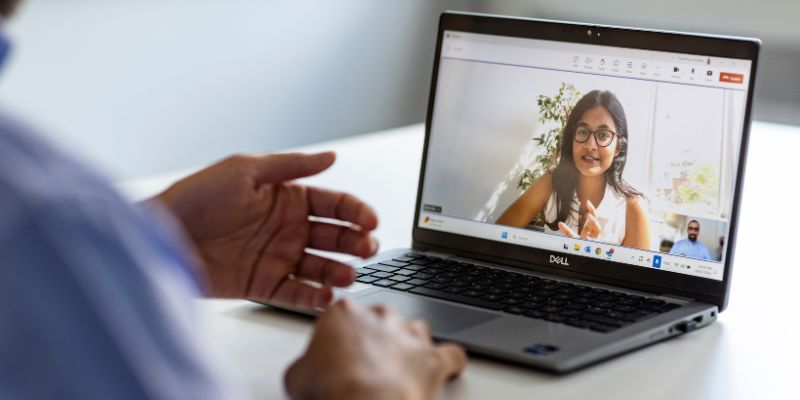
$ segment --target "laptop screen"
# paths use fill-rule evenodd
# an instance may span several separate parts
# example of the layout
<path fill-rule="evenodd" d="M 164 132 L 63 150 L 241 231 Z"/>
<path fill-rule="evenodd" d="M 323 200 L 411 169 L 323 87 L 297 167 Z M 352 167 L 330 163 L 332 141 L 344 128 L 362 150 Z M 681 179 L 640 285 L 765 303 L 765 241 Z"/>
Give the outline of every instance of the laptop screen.
<path fill-rule="evenodd" d="M 722 281 L 734 193 L 751 65 L 747 60 L 447 31 L 443 32 L 418 227 L 690 275 Z"/>

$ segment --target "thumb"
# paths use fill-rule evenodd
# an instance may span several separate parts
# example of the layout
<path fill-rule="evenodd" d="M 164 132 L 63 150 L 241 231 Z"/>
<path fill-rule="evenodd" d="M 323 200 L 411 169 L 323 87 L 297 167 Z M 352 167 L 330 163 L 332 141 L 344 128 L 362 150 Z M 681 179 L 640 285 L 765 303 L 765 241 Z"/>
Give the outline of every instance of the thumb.
<path fill-rule="evenodd" d="M 597 212 L 596 208 L 591 201 L 587 199 L 586 202 L 586 207 L 589 214 L 593 216 L 597 217 Z"/>
<path fill-rule="evenodd" d="M 335 152 L 323 152 L 314 154 L 292 153 L 282 153 L 265 155 L 255 158 L 255 178 L 258 184 L 292 180 L 317 174 L 327 169 L 334 163 L 336 156 Z"/>

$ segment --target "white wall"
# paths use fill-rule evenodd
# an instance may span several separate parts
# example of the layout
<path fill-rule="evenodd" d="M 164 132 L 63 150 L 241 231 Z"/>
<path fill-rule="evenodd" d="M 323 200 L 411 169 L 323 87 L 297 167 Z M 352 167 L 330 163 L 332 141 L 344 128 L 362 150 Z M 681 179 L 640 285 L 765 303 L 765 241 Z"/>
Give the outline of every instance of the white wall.
<path fill-rule="evenodd" d="M 457 2 L 417 0 L 400 2 L 297 0 L 24 0 L 19 14 L 5 25 L 15 47 L 0 81 L 0 105 L 22 115 L 63 146 L 98 165 L 114 178 L 129 178 L 207 163 L 233 152 L 261 152 L 418 122 L 424 117 L 438 12 Z"/>

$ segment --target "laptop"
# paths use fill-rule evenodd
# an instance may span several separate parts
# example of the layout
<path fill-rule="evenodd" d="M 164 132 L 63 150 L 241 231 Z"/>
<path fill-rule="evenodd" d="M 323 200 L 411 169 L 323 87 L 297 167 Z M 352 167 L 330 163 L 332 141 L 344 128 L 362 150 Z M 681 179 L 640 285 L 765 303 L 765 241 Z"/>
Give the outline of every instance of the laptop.
<path fill-rule="evenodd" d="M 388 251 L 354 265 L 358 276 L 353 286 L 336 292 L 365 304 L 387 303 L 406 316 L 426 318 L 436 339 L 460 343 L 473 353 L 559 373 L 567 372 L 710 325 L 726 307 L 731 277 L 755 75 L 760 44 L 758 40 L 474 14 L 447 12 L 440 17 L 411 247 Z"/>

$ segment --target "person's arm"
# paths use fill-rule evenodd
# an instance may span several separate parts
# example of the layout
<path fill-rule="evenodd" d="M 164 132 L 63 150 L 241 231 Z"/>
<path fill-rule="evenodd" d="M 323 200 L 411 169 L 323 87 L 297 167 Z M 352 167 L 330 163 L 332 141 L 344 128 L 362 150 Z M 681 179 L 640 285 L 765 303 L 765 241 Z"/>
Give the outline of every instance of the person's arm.
<path fill-rule="evenodd" d="M 377 306 L 367 309 L 352 301 L 345 299 L 334 304 L 317 321 L 314 334 L 304 354 L 289 367 L 284 378 L 286 390 L 291 398 L 297 400 L 327 399 L 338 400 L 378 400 L 387 399 L 434 400 L 441 386 L 459 374 L 466 366 L 466 354 L 462 348 L 453 344 L 433 344 L 429 326 L 422 320 L 404 320 L 389 308 Z"/>
<path fill-rule="evenodd" d="M 524 227 L 528 225 L 532 219 L 544 209 L 552 192 L 552 174 L 545 174 L 534 181 L 525 192 L 510 205 L 496 221 L 497 224 L 519 227 Z"/>
<path fill-rule="evenodd" d="M 711 260 L 712 258 L 709 251 L 707 246 L 703 245 L 704 259 L 707 260 Z"/>
<path fill-rule="evenodd" d="M 121 199 L 115 199 L 101 188 L 83 186 L 85 199 L 52 193 L 53 200 L 24 198 L 17 207 L 8 207 L 15 193 L 4 192 L 0 216 L 13 217 L 0 226 L 0 252 L 4 255 L 0 273 L 0 355 L 0 397 L 17 398 L 142 399 L 235 399 L 240 395 L 221 379 L 197 329 L 192 301 L 198 289 L 189 277 L 193 270 L 168 232 L 159 228 Z"/>
<path fill-rule="evenodd" d="M 638 198 L 627 199 L 626 214 L 626 225 L 625 236 L 622 242 L 622 246 L 633 247 L 643 249 L 650 249 L 650 238 L 649 225 L 646 214 L 641 206 Z"/>

